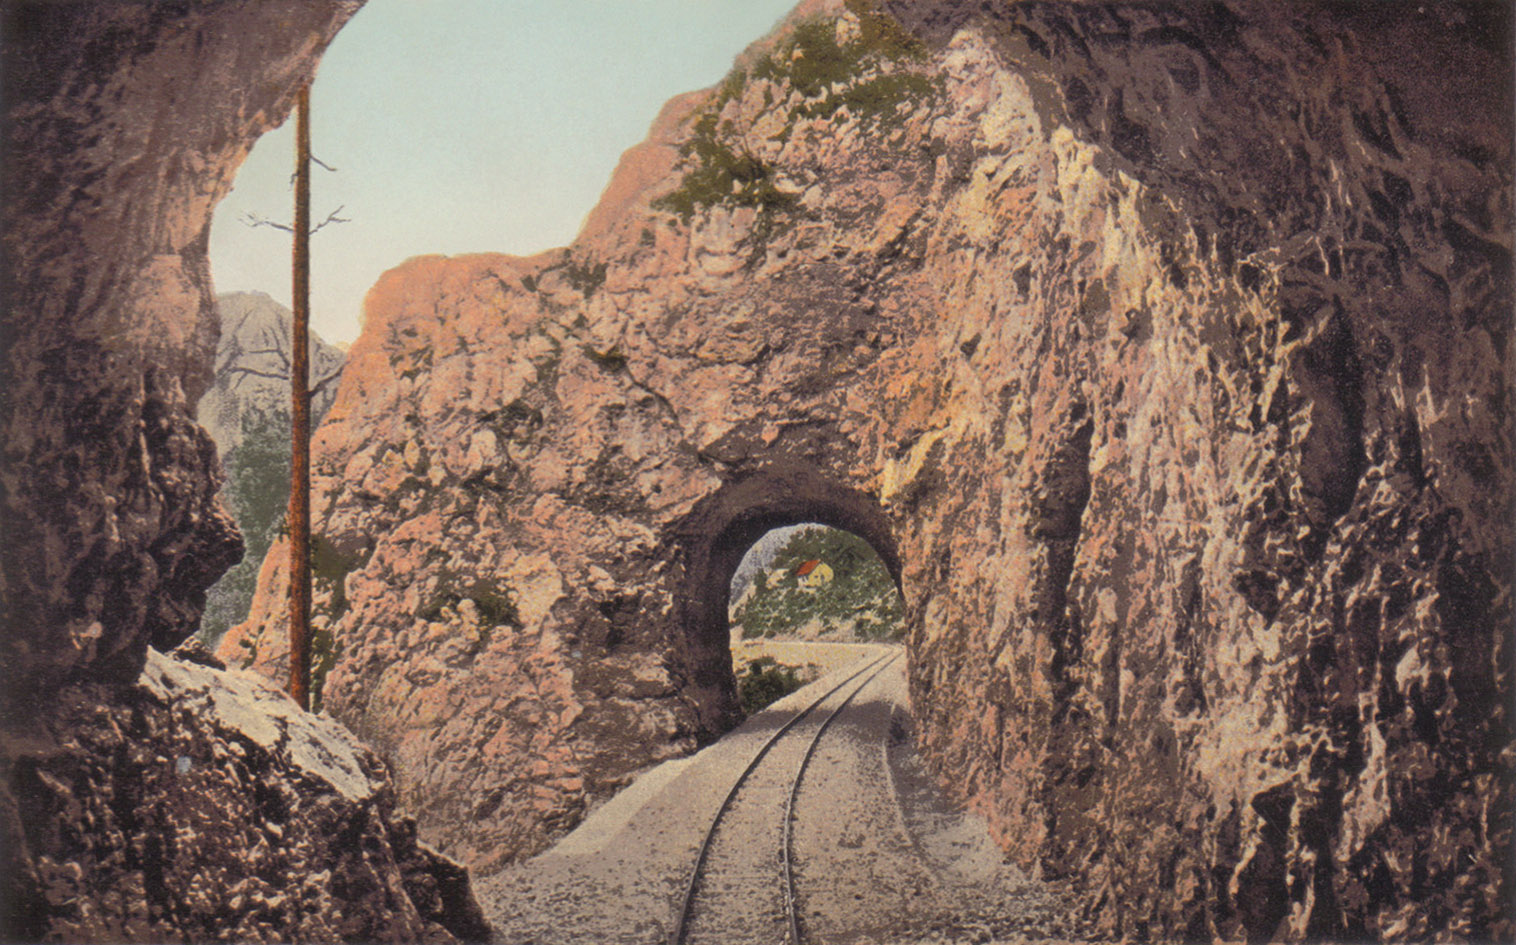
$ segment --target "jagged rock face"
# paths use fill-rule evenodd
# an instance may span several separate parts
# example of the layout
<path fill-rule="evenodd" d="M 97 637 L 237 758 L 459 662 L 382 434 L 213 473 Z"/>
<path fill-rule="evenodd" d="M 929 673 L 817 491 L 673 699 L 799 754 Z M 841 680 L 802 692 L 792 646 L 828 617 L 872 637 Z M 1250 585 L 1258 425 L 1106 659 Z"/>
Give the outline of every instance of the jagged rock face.
<path fill-rule="evenodd" d="M 209 383 L 216 328 L 206 253 L 210 214 L 254 140 L 285 117 L 328 41 L 357 6 L 356 0 L 214 4 L 6 4 L 6 137 L 5 172 L 6 335 L 3 488 L 4 661 L 15 713 L 25 716 L 27 698 L 72 673 L 131 681 L 140 670 L 148 643 L 170 648 L 194 630 L 207 586 L 241 554 L 235 526 L 213 500 L 219 479 L 214 447 L 192 420 L 195 403 Z"/>
<path fill-rule="evenodd" d="M 5 356 L 0 573 L 5 621 L 0 660 L 5 672 L 0 737 L 0 937 L 16 941 L 447 941 L 488 937 L 463 869 L 416 842 L 413 823 L 393 813 L 393 793 L 379 760 L 334 722 L 306 715 L 262 682 L 177 663 L 147 649 L 169 647 L 194 631 L 206 588 L 241 552 L 236 529 L 213 498 L 220 479 L 214 445 L 193 420 L 195 403 L 208 384 L 217 335 L 205 251 L 210 214 L 257 135 L 281 122 L 333 33 L 358 6 L 346 0 L 218 3 L 91 4 L 27 2 L 5 4 Z"/>
<path fill-rule="evenodd" d="M 242 442 L 244 422 L 249 413 L 289 415 L 290 405 L 289 363 L 291 311 L 265 294 L 251 291 L 218 295 L 215 301 L 220 330 L 212 384 L 198 404 L 197 418 L 214 441 L 223 459 Z M 311 409 L 313 422 L 319 422 L 331 405 L 345 357 L 342 351 L 312 333 L 310 337 L 309 383 L 312 387 Z"/>
<path fill-rule="evenodd" d="M 466 870 L 417 842 L 414 822 L 395 813 L 392 787 L 379 759 L 336 722 L 305 713 L 260 677 L 182 662 L 150 651 L 142 677 L 131 687 L 82 682 L 61 689 L 26 737 L 7 737 L 3 815 L 7 898 L 6 933 L 18 941 L 455 942 L 488 940 L 490 931 L 471 895 Z"/>
<path fill-rule="evenodd" d="M 1379 22 L 1380 9 L 1338 17 L 1254 8 L 1116 13 L 1048 5 L 1023 8 L 1000 30 L 1029 82 L 1062 99 L 1074 138 L 1095 146 L 1090 162 L 1054 160 L 1057 183 L 993 230 L 1023 234 L 999 285 L 968 266 L 948 284 L 969 285 L 961 308 L 991 316 L 960 331 L 980 343 L 968 360 L 981 376 L 1002 378 L 1004 437 L 950 444 L 941 461 L 959 472 L 927 521 L 958 522 L 927 545 L 954 551 L 958 589 L 917 631 L 913 679 L 939 765 L 966 777 L 1013 847 L 1057 873 L 1093 875 L 1106 922 L 1126 935 L 1414 937 L 1442 930 L 1477 937 L 1509 937 L 1510 775 L 1510 514 L 1511 108 L 1503 15 L 1485 8 L 1427 7 Z M 993 566 L 961 543 L 969 528 L 998 522 L 1003 539 Z M 998 451 L 1005 494 L 964 502 L 964 494 Z M 932 10 L 913 6 L 923 28 L 934 29 Z"/>
<path fill-rule="evenodd" d="M 416 259 L 381 279 L 332 412 L 316 437 L 317 530 L 329 565 L 316 584 L 326 705 L 387 756 L 426 833 L 464 861 L 487 867 L 538 848 L 636 768 L 685 749 L 735 718 L 723 633 L 726 585 L 745 546 L 773 525 L 816 519 L 867 536 L 900 576 L 910 612 L 913 696 L 929 754 L 944 777 L 989 816 L 1019 860 L 1090 884 L 1089 911 L 1110 931 L 1133 937 L 1506 937 L 1510 835 L 1510 104 L 1501 9 L 1431 4 L 1356 11 L 1241 5 L 1118 8 L 1026 3 L 992 12 L 913 2 L 891 19 L 821 5 L 746 56 L 730 82 L 670 104 L 572 248 L 527 260 L 490 256 Z M 253 615 L 221 652 L 273 672 L 283 662 L 282 546 L 267 558 Z"/>

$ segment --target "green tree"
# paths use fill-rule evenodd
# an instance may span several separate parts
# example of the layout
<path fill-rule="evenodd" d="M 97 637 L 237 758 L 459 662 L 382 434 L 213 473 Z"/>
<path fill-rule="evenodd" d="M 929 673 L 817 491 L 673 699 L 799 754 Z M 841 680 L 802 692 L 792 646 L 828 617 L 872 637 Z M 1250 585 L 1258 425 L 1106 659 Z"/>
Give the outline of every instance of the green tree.
<path fill-rule="evenodd" d="M 290 477 L 290 420 L 287 410 L 250 407 L 241 416 L 242 440 L 223 460 L 227 480 L 223 495 L 242 532 L 246 548 L 243 560 L 231 569 L 209 592 L 199 635 L 212 648 L 230 627 L 246 619 L 256 587 L 257 574 L 268 551 L 283 526 L 288 501 Z"/>
<path fill-rule="evenodd" d="M 762 709 L 788 694 L 797 690 L 805 684 L 796 668 L 779 664 L 771 657 L 761 657 L 747 665 L 744 671 L 737 677 L 739 696 L 744 712 L 750 715 Z"/>
<path fill-rule="evenodd" d="M 851 627 L 852 636 L 866 640 L 895 640 L 903 634 L 903 609 L 900 597 L 882 560 L 866 541 L 848 531 L 820 526 L 799 530 L 776 555 L 768 571 L 754 579 L 751 593 L 732 611 L 731 619 L 742 626 L 744 637 L 787 635 L 813 619 L 821 621 L 823 632 L 840 633 Z M 796 570 L 810 559 L 824 562 L 833 572 L 832 580 L 814 587 L 807 586 Z"/>

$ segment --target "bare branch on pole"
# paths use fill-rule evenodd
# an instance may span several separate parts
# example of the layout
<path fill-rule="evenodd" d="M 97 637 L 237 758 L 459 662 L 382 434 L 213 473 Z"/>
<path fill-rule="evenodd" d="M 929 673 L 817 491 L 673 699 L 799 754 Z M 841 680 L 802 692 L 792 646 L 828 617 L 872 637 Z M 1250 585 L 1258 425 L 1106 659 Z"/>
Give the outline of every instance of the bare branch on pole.
<path fill-rule="evenodd" d="M 311 386 L 308 396 L 313 399 L 325 390 L 327 385 L 341 378 L 342 370 L 340 369 L 324 377 L 318 382 Z"/>
<path fill-rule="evenodd" d="M 333 223 L 340 224 L 352 221 L 348 218 L 339 217 L 339 215 L 345 207 L 340 206 L 333 211 L 320 223 L 309 230 L 310 234 L 313 235 L 328 225 Z"/>
<path fill-rule="evenodd" d="M 240 365 L 224 369 L 223 374 L 244 375 L 282 381 L 290 380 L 286 371 L 275 372 L 265 371 L 245 366 Z"/>
<path fill-rule="evenodd" d="M 294 234 L 294 229 L 292 226 L 268 219 L 256 214 L 249 212 L 245 212 L 242 219 L 245 225 L 252 227 L 259 227 L 264 226 L 274 228 L 289 233 Z"/>
<path fill-rule="evenodd" d="M 293 226 L 269 219 L 246 211 L 241 219 L 245 225 L 252 227 L 259 227 L 264 226 L 277 229 L 293 235 L 295 231 Z M 308 235 L 312 235 L 328 225 L 351 222 L 351 218 L 346 218 L 339 216 L 345 206 L 340 206 L 334 210 L 321 222 L 308 230 Z"/>

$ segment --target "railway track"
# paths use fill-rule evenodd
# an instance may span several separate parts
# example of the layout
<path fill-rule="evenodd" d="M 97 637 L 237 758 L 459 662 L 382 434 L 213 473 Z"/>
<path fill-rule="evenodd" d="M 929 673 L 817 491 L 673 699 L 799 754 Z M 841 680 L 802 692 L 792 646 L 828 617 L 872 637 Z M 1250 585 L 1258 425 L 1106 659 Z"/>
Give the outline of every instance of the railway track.
<path fill-rule="evenodd" d="M 553 849 L 480 882 L 481 900 L 502 941 L 519 945 L 770 945 L 853 941 L 970 943 L 991 940 L 1088 940 L 1063 902 L 1008 863 L 982 823 L 944 800 L 905 736 L 909 711 L 904 678 L 888 653 L 877 650 L 762 714 L 698 754 L 651 770 Z"/>
<path fill-rule="evenodd" d="M 796 888 L 794 841 L 794 812 L 807 768 L 827 728 L 867 685 L 899 657 L 896 653 L 875 658 L 812 701 L 771 734 L 735 780 L 714 815 L 700 845 L 672 925 L 669 945 L 687 945 L 692 939 L 734 943 L 745 937 L 771 945 L 780 928 L 791 945 L 803 945 L 802 928 Z M 773 859 L 752 853 L 766 844 L 774 853 Z M 836 703 L 822 719 L 819 709 L 828 702 Z M 776 914 L 772 904 L 783 901 L 783 916 Z"/>

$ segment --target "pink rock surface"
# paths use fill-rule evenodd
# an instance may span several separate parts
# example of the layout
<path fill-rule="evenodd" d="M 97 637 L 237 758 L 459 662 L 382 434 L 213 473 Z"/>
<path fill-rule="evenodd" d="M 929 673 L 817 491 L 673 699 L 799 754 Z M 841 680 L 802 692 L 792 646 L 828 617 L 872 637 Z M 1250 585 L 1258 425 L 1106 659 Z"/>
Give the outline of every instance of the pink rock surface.
<path fill-rule="evenodd" d="M 324 703 L 389 758 L 427 837 L 481 869 L 539 849 L 642 766 L 685 751 L 735 718 L 724 631 L 724 571 L 764 526 L 816 517 L 866 533 L 898 564 L 909 609 L 912 695 L 937 770 L 989 817 L 1021 863 L 1088 881 L 1090 914 L 1114 935 L 1278 938 L 1509 934 L 1502 860 L 1509 854 L 1510 268 L 1510 95 L 1497 49 L 1502 13 L 1453 5 L 1337 13 L 1237 4 L 1162 9 L 1020 4 L 992 17 L 930 2 L 894 10 L 923 53 L 885 20 L 851 13 L 806 35 L 842 37 L 841 59 L 810 56 L 779 36 L 743 60 L 741 78 L 667 109 L 648 144 L 630 153 L 580 241 L 530 261 L 486 256 L 410 260 L 378 283 L 336 405 L 316 438 L 317 520 L 329 565 L 316 590 L 327 640 Z M 283 607 L 276 547 L 253 614 L 221 652 L 278 674 Z"/>
<path fill-rule="evenodd" d="M 898 571 L 911 610 L 911 690 L 928 754 L 943 777 L 989 817 L 1020 862 L 1088 882 L 1090 918 L 1128 938 L 1509 938 L 1511 435 L 1511 103 L 1507 7 L 1445 3 L 1364 7 L 1011 5 L 988 14 L 961 3 L 890 4 L 901 25 L 818 2 L 804 11 L 835 19 L 771 37 L 742 60 L 743 77 L 671 107 L 572 248 L 532 258 L 415 259 L 380 281 L 349 373 L 316 443 L 324 702 L 388 760 L 424 834 L 481 868 L 539 848 L 642 766 L 686 751 L 736 718 L 721 612 L 734 556 L 766 526 L 816 517 L 866 534 Z M 276 123 L 353 3 L 228 3 L 205 6 L 26 4 L 7 10 L 4 491 L 5 841 L 8 877 L 83 878 L 80 854 L 45 863 L 50 819 L 13 813 L 31 795 L 89 814 L 107 782 L 124 798 L 158 783 L 148 749 L 171 710 L 131 695 L 151 643 L 167 648 L 194 628 L 204 587 L 236 557 L 235 529 L 214 503 L 215 453 L 192 417 L 215 343 L 203 243 L 209 214 L 256 135 Z M 19 794 L 43 716 L 60 744 L 97 735 L 112 759 Z M 277 672 L 282 634 L 276 547 L 251 621 L 227 644 L 232 657 Z M 68 927 L 159 934 L 103 886 L 94 905 L 129 924 Z M 125 858 L 90 874 L 108 885 L 133 873 Z M 130 836 L 162 844 L 173 818 Z"/>

